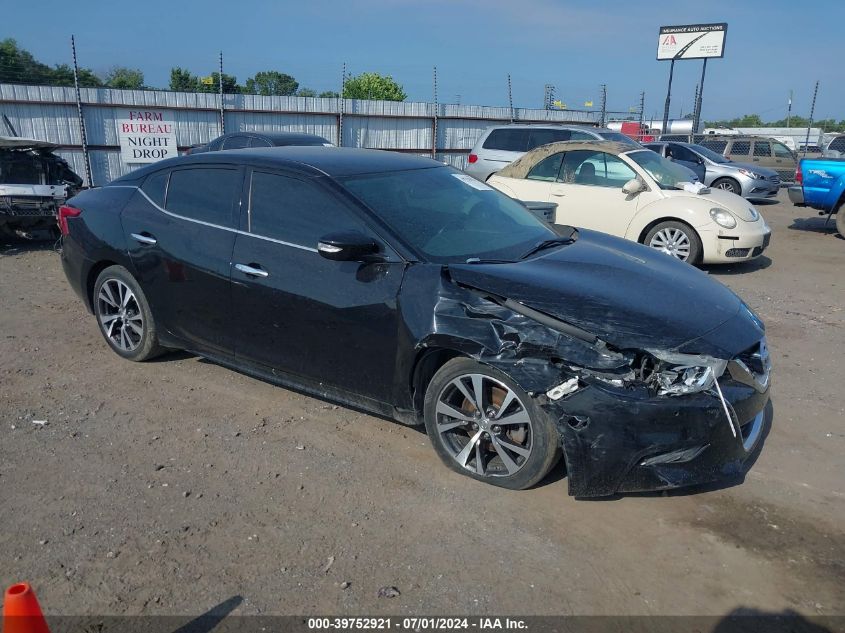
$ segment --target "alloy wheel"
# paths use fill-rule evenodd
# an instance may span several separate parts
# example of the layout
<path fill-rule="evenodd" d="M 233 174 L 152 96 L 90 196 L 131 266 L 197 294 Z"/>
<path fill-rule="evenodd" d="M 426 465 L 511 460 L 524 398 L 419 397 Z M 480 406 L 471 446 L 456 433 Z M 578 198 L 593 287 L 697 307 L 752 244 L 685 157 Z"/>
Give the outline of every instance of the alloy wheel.
<path fill-rule="evenodd" d="M 654 234 L 649 242 L 649 246 L 675 257 L 685 262 L 689 258 L 691 246 L 689 238 L 684 231 L 676 228 L 667 227 L 660 230 Z"/>
<path fill-rule="evenodd" d="M 727 181 L 723 181 L 718 183 L 717 188 L 723 190 L 731 192 L 736 192 L 736 188 L 731 182 Z"/>
<path fill-rule="evenodd" d="M 97 298 L 97 314 L 99 322 L 107 339 L 116 347 L 122 351 L 131 352 L 138 348 L 142 340 L 144 332 L 144 319 L 137 299 L 127 284 L 117 279 L 108 279 L 101 285 Z"/>
<path fill-rule="evenodd" d="M 534 436 L 533 426 L 528 411 L 517 395 L 503 383 L 489 376 L 481 374 L 465 374 L 450 381 L 439 393 L 436 408 L 436 427 L 441 443 L 460 466 L 481 476 L 492 477 L 506 477 L 514 475 L 524 466 L 532 452 Z"/>

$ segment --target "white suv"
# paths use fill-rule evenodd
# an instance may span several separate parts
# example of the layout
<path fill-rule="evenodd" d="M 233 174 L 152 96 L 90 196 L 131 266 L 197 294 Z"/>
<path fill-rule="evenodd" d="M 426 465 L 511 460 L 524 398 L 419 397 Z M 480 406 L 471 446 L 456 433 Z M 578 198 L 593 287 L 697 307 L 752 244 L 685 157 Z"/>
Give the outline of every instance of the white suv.
<path fill-rule="evenodd" d="M 559 141 L 580 141 L 607 140 L 625 143 L 634 147 L 641 147 L 639 143 L 622 133 L 604 128 L 576 125 L 536 124 L 509 124 L 490 127 L 484 131 L 469 154 L 465 169 L 466 173 L 483 182 L 504 167 L 536 147 Z"/>

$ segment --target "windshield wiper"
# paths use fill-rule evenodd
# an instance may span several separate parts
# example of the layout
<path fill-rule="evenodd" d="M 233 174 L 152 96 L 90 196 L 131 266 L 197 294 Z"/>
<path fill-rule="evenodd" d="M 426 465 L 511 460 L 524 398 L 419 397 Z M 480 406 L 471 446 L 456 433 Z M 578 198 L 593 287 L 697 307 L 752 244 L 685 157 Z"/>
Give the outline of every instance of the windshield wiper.
<path fill-rule="evenodd" d="M 470 264 L 500 264 L 515 263 L 514 260 L 498 259 L 484 259 L 476 257 L 472 257 L 465 260 L 465 263 Z"/>
<path fill-rule="evenodd" d="M 524 259 L 542 250 L 556 246 L 570 244 L 575 241 L 574 237 L 559 237 L 541 241 L 519 257 L 520 260 Z"/>

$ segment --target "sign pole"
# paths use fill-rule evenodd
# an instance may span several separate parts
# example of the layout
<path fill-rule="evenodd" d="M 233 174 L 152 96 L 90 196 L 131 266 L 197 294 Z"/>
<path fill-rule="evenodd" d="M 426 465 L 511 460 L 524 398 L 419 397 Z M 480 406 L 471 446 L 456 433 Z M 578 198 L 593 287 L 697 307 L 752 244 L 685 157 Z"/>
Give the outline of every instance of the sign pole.
<path fill-rule="evenodd" d="M 74 37 L 72 34 L 71 40 L 73 63 L 73 71 L 76 101 L 82 144 L 83 160 L 85 168 L 88 187 L 93 187 L 90 159 L 88 148 L 86 131 L 82 108 L 80 89 L 79 86 L 77 57 Z"/>
<path fill-rule="evenodd" d="M 704 58 L 700 83 L 698 91 L 694 117 L 693 134 L 694 136 L 696 134 L 700 125 L 701 111 L 702 107 L 703 93 L 707 63 L 708 58 Z"/>
<path fill-rule="evenodd" d="M 223 89 L 223 56 L 222 51 L 220 51 L 219 58 L 219 89 L 220 111 L 220 122 L 221 134 L 225 134 L 225 121 L 224 112 Z"/>
<path fill-rule="evenodd" d="M 811 129 L 813 121 L 814 115 L 814 111 L 818 92 L 819 84 L 818 79 L 815 84 L 815 85 L 808 124 L 804 147 L 803 157 L 806 157 L 808 149 L 810 137 Z"/>
<path fill-rule="evenodd" d="M 670 63 L 670 71 L 664 110 L 661 134 L 668 134 L 668 125 L 672 83 L 675 59 L 673 58 Z"/>
<path fill-rule="evenodd" d="M 513 123 L 514 121 L 514 112 L 512 94 L 511 75 L 509 74 L 507 75 L 508 91 L 508 96 L 510 116 L 510 122 Z"/>

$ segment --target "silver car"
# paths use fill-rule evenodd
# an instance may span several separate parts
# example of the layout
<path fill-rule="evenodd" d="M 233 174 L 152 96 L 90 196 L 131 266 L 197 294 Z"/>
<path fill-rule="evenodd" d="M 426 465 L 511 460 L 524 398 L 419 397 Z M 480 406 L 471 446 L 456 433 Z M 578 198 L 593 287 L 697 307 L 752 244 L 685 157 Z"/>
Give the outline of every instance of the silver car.
<path fill-rule="evenodd" d="M 471 151 L 464 169 L 466 173 L 483 182 L 492 175 L 534 148 L 554 142 L 572 141 L 612 140 L 640 148 L 640 144 L 622 133 L 603 128 L 575 125 L 537 124 L 507 124 L 487 128 L 482 134 Z"/>
<path fill-rule="evenodd" d="M 694 171 L 701 182 L 708 186 L 725 190 L 749 199 L 764 199 L 776 197 L 782 182 L 777 171 L 760 166 L 735 162 L 716 152 L 700 145 L 680 142 L 655 142 L 645 144 L 646 147 L 673 161 Z"/>

